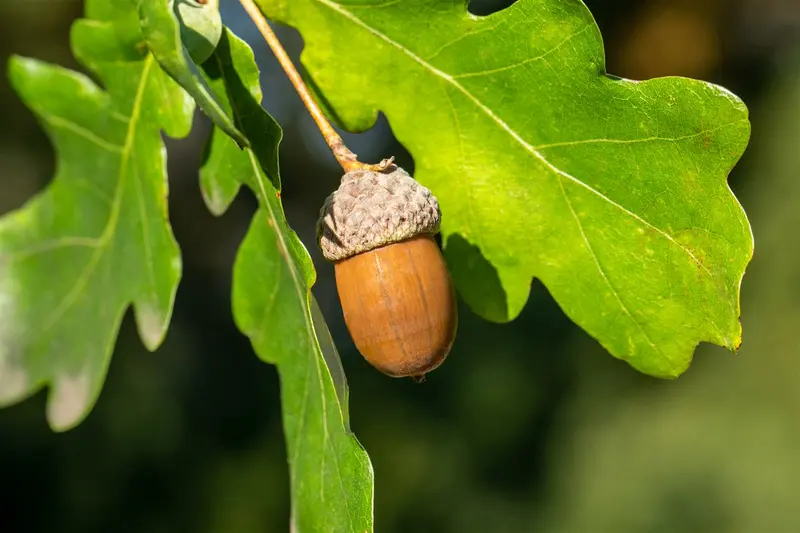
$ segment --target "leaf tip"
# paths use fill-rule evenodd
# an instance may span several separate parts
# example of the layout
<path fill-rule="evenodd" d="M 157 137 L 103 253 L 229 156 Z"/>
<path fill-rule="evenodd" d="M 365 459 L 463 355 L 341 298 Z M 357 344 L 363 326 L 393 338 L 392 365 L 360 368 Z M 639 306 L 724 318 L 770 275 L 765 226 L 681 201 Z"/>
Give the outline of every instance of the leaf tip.
<path fill-rule="evenodd" d="M 15 54 L 12 54 L 8 59 L 7 63 L 7 67 L 6 69 L 9 76 L 12 75 L 15 70 L 19 68 L 26 58 Z"/>
<path fill-rule="evenodd" d="M 153 352 L 161 345 L 165 337 L 168 328 L 170 311 L 165 318 L 163 312 L 147 303 L 137 302 L 134 306 L 135 315 L 138 333 L 144 345 L 148 351 Z"/>
<path fill-rule="evenodd" d="M 683 375 L 689 368 L 694 358 L 694 354 L 697 348 L 697 343 L 692 346 L 687 348 L 688 352 L 681 352 L 667 356 L 665 353 L 662 357 L 654 358 L 647 357 L 619 358 L 625 361 L 638 372 L 657 379 L 674 381 Z"/>
<path fill-rule="evenodd" d="M 39 67 L 42 63 L 41 61 L 31 58 L 14 54 L 9 57 L 7 64 L 7 75 L 9 79 L 16 88 L 16 83 L 20 82 L 19 77 L 26 72 Z"/>
<path fill-rule="evenodd" d="M 84 370 L 75 375 L 64 373 L 54 377 L 52 388 L 47 405 L 47 419 L 50 426 L 55 432 L 64 432 L 77 426 L 88 414 L 92 401 L 92 389 L 90 376 L 88 371 Z"/>
<path fill-rule="evenodd" d="M 733 354 L 737 354 L 739 351 L 742 345 L 743 340 L 741 334 L 740 334 L 736 336 L 736 338 L 732 341 L 734 342 L 729 343 L 727 347 Z"/>
<path fill-rule="evenodd" d="M 209 211 L 216 217 L 222 216 L 227 210 L 233 200 L 233 197 L 230 198 L 213 188 L 209 190 L 205 187 L 201 187 L 201 192 L 204 203 Z"/>

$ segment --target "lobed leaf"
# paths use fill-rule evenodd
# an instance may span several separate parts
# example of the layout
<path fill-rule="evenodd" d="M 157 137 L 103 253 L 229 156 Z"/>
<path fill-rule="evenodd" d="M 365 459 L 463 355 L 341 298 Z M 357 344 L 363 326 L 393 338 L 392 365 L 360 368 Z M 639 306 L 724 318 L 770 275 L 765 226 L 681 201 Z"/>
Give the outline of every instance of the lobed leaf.
<path fill-rule="evenodd" d="M 525 305 L 533 278 L 540 278 L 565 312 L 612 353 L 643 372 L 660 377 L 676 377 L 688 367 L 696 344 L 704 340 L 736 350 L 740 343 L 739 286 L 754 246 L 746 216 L 725 181 L 748 144 L 750 127 L 745 105 L 728 91 L 708 83 L 676 77 L 637 82 L 606 76 L 602 37 L 590 13 L 580 0 L 519 0 L 509 8 L 483 18 L 468 14 L 466 0 L 291 0 L 257 0 L 267 17 L 297 27 L 307 42 L 302 61 L 345 127 L 354 132 L 372 127 L 379 110 L 385 113 L 396 135 L 416 159 L 416 178 L 438 196 L 442 210 L 445 254 L 460 294 L 475 311 L 491 321 L 514 319 Z"/>
<path fill-rule="evenodd" d="M 47 405 L 47 419 L 54 430 L 65 430 L 82 421 L 96 400 L 106 373 L 116 335 L 125 310 L 132 304 L 139 332 L 148 349 L 153 350 L 164 340 L 181 272 L 181 257 L 167 219 L 165 152 L 160 131 L 177 138 L 188 134 L 194 105 L 184 91 L 163 73 L 143 42 L 133 1 L 88 0 L 85 18 L 77 21 L 72 27 L 72 48 L 77 59 L 103 82 L 105 90 L 82 74 L 31 59 L 13 57 L 8 66 L 12 86 L 37 117 L 55 146 L 58 167 L 52 183 L 24 206 L 0 219 L 0 404 L 16 403 L 46 385 L 51 387 Z"/>

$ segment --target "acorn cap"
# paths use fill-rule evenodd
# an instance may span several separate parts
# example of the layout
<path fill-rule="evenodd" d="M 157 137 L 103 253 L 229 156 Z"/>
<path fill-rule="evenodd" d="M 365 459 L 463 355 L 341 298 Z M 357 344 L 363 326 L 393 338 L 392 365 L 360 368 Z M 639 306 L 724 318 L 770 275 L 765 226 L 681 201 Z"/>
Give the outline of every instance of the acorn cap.
<path fill-rule="evenodd" d="M 409 239 L 420 234 L 435 234 L 439 231 L 441 214 L 437 200 L 429 190 L 421 185 L 400 167 L 392 166 L 389 170 L 382 172 L 363 170 L 352 171 L 344 175 L 339 188 L 328 197 L 321 211 L 317 229 L 317 240 L 325 258 L 331 261 L 338 261 L 379 247 Z"/>

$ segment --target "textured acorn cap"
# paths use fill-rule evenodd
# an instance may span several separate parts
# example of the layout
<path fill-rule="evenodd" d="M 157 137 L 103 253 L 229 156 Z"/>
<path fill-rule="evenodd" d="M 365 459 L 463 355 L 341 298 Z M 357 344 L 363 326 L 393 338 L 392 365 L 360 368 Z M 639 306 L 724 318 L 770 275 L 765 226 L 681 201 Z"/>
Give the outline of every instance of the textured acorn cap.
<path fill-rule="evenodd" d="M 317 229 L 317 241 L 325 257 L 330 261 L 339 261 L 375 248 L 409 239 L 420 234 L 435 234 L 439 231 L 441 214 L 437 200 L 429 190 L 421 185 L 401 168 L 394 166 L 385 172 L 362 170 L 353 171 L 344 175 L 339 188 L 328 197 L 321 211 Z"/>

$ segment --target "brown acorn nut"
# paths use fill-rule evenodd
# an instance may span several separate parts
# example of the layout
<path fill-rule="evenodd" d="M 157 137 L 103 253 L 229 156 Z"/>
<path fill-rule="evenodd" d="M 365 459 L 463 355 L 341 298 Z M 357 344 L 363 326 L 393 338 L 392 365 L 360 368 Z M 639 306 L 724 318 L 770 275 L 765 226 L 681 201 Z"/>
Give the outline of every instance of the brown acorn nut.
<path fill-rule="evenodd" d="M 329 196 L 322 210 L 317 230 L 317 239 L 324 256 L 335 263 L 336 282 L 346 324 L 357 348 L 372 366 L 392 377 L 421 377 L 438 367 L 447 357 L 455 337 L 457 317 L 454 289 L 441 252 L 433 237 L 439 230 L 441 215 L 436 198 L 401 168 L 393 166 L 383 172 L 359 169 L 345 174 L 338 190 Z"/>

